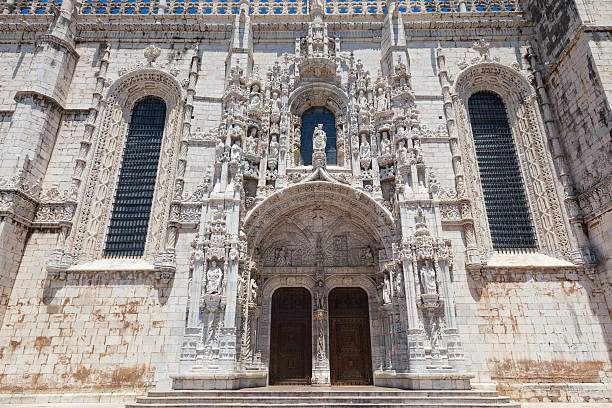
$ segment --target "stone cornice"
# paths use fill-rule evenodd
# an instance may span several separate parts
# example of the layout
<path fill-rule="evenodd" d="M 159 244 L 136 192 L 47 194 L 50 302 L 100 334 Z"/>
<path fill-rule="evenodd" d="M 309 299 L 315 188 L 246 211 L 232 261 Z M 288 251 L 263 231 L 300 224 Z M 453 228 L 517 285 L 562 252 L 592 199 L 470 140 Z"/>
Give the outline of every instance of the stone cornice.
<path fill-rule="evenodd" d="M 144 40 L 169 41 L 186 41 L 202 39 L 225 40 L 231 33 L 234 15 L 78 15 L 77 20 L 77 30 L 79 34 L 75 41 L 126 40 L 134 40 L 140 37 Z M 440 29 L 444 29 L 444 33 L 450 40 L 459 36 L 470 38 L 486 35 L 495 37 L 524 36 L 524 32 L 517 31 L 532 26 L 521 13 L 505 12 L 484 12 L 467 14 L 449 13 L 402 14 L 407 34 L 416 38 L 440 37 Z M 275 39 L 284 32 L 293 40 L 296 31 L 305 31 L 310 20 L 309 15 L 251 15 L 255 39 L 265 40 L 267 34 L 275 34 Z M 4 35 L 2 41 L 14 42 L 35 41 L 37 37 L 28 39 L 24 37 L 25 33 L 44 32 L 48 30 L 51 17 L 47 15 L 0 15 L 0 31 L 6 31 L 13 34 Z M 326 15 L 325 19 L 330 31 L 349 36 L 345 40 L 351 41 L 349 33 L 359 31 L 380 32 L 383 26 L 386 15 L 382 14 L 360 15 L 346 15 Z M 270 19 L 274 19 L 274 24 L 269 24 Z"/>

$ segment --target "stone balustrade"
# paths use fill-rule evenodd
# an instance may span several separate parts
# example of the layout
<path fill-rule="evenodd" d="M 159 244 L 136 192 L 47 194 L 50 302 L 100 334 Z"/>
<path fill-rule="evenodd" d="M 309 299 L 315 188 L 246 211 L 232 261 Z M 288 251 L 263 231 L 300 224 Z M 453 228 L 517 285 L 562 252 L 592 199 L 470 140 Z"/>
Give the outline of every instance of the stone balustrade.
<path fill-rule="evenodd" d="M 237 14 L 239 10 L 239 0 L 85 0 L 80 3 L 79 12 L 84 15 L 128 15 L 132 14 L 151 15 L 179 15 L 183 14 L 202 15 L 216 15 Z M 398 12 L 405 14 L 416 14 L 459 13 L 464 14 L 490 12 L 520 12 L 519 0 L 397 0 L 396 5 Z M 382 15 L 387 13 L 387 2 L 383 0 L 326 0 L 325 5 L 325 14 L 330 15 Z M 308 0 L 250 0 L 250 15 L 309 15 Z M 52 14 L 54 7 L 59 8 L 61 0 L 0 0 L 0 14 L 19 14 L 24 15 L 33 14 L 44 15 Z"/>

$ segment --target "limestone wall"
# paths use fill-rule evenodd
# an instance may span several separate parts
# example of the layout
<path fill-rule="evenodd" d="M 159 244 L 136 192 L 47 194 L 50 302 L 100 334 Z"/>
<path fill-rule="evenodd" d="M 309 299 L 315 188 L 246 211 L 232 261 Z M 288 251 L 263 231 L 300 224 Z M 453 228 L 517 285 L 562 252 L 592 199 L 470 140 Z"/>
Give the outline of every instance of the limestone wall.
<path fill-rule="evenodd" d="M 16 92 L 23 88 L 25 82 L 29 76 L 34 52 L 34 46 L 30 44 L 16 44 L 0 44 L 0 110 L 10 110 L 14 109 L 15 103 L 14 97 Z"/>
<path fill-rule="evenodd" d="M 126 392 L 153 387 L 156 383 L 169 387 L 168 372 L 177 369 L 180 343 L 184 329 L 189 249 L 193 235 L 188 233 L 181 235 L 177 249 L 179 271 L 170 289 L 162 290 L 157 285 L 153 271 L 127 271 L 119 269 L 113 271 L 70 273 L 65 281 L 50 280 L 45 270 L 45 260 L 55 245 L 55 234 L 42 232 L 32 234 L 25 250 L 0 336 L 10 341 L 0 346 L 0 392 L 36 391 L 41 392 L 71 390 L 105 392 L 122 390 Z"/>

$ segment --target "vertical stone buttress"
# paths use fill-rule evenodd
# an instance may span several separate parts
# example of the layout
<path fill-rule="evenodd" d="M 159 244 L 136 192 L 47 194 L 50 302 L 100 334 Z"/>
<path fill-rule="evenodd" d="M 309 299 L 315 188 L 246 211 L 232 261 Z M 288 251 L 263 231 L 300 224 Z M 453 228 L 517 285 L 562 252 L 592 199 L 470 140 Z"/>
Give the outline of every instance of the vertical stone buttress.
<path fill-rule="evenodd" d="M 71 81 L 78 58 L 74 40 L 76 25 L 74 11 L 74 1 L 68 0 L 61 3 L 61 8 L 50 24 L 47 34 L 40 37 L 37 42 L 30 75 L 23 88 L 15 94 L 16 104 L 11 123 L 6 136 L 3 154 L 0 158 L 0 177 L 7 180 L 0 189 L 3 210 L 0 214 L 0 241 L 2 248 L 2 262 L 3 278 L 1 282 L 0 319 L 3 319 L 4 313 L 19 265 L 27 237 L 27 231 L 34 218 L 41 182 L 45 175 L 55 142 Z"/>

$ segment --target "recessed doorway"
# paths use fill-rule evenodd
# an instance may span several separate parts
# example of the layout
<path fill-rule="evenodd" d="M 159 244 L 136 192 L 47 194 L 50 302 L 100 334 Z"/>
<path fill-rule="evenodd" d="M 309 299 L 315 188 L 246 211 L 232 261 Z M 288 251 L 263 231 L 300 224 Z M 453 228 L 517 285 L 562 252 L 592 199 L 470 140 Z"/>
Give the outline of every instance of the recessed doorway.
<path fill-rule="evenodd" d="M 312 360 L 311 294 L 306 288 L 279 288 L 274 293 L 272 297 L 270 349 L 270 384 L 296 385 L 310 383 Z"/>
<path fill-rule="evenodd" d="M 329 306 L 330 348 L 330 359 L 331 381 L 332 385 L 367 385 L 372 384 L 372 371 L 368 301 L 367 293 L 359 288 L 335 288 L 330 292 L 328 302 Z"/>

